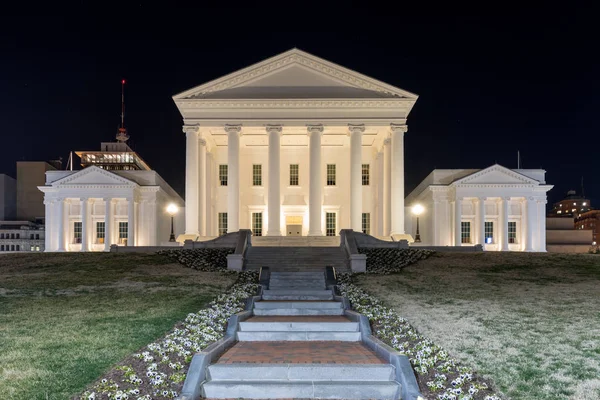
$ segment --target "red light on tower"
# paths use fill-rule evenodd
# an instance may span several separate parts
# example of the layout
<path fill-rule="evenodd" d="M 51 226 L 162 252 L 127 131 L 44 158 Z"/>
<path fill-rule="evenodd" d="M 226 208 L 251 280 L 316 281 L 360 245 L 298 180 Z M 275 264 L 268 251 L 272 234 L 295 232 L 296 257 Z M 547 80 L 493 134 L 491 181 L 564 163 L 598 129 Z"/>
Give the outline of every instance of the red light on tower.
<path fill-rule="evenodd" d="M 127 83 L 126 82 L 123 78 L 122 83 L 123 84 Z"/>

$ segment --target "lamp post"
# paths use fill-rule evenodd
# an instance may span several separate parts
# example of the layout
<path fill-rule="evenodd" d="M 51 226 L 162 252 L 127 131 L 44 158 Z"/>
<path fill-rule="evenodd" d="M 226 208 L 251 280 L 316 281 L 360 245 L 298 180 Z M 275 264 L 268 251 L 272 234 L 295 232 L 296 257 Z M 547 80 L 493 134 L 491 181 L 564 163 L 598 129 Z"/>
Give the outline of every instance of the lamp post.
<path fill-rule="evenodd" d="M 416 223 L 416 233 L 414 242 L 416 243 L 420 243 L 421 241 L 419 230 L 419 216 L 423 213 L 424 209 L 423 205 L 417 204 L 412 207 L 412 212 L 416 217 L 417 218 Z"/>
<path fill-rule="evenodd" d="M 178 212 L 178 208 L 175 204 L 171 203 L 172 204 L 169 204 L 166 210 L 167 212 L 171 217 L 171 231 L 170 235 L 169 242 L 174 242 L 176 241 L 174 233 L 174 215 Z"/>

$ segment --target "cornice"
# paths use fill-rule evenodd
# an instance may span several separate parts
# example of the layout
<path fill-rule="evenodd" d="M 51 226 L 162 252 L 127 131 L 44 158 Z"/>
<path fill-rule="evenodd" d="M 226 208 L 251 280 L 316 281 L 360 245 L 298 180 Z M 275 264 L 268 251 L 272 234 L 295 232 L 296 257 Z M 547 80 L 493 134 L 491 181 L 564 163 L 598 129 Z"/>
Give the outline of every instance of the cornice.
<path fill-rule="evenodd" d="M 135 182 L 116 174 L 94 166 L 89 166 L 82 170 L 69 175 L 54 182 L 52 184 L 53 187 L 62 188 L 67 188 L 90 187 L 90 185 L 94 187 L 98 186 L 103 188 L 109 186 L 108 184 L 102 184 L 98 185 L 94 184 L 85 184 L 71 185 L 65 186 L 70 182 L 83 176 L 87 175 L 91 173 L 97 173 L 105 176 L 116 181 L 121 182 L 121 185 L 132 187 L 140 186 Z M 109 184 L 113 187 L 119 184 L 115 183 L 113 184 Z"/>
<path fill-rule="evenodd" d="M 350 100 L 327 99 L 277 100 L 265 100 L 261 99 L 253 100 L 218 100 L 196 99 L 183 99 L 178 102 L 189 109 L 219 109 L 270 108 L 281 108 L 285 109 L 306 108 L 340 108 L 344 109 L 363 108 L 408 108 L 411 106 L 406 99 L 402 99 Z"/>
<path fill-rule="evenodd" d="M 507 168 L 497 164 L 490 167 L 481 170 L 454 181 L 451 185 L 460 186 L 468 183 L 468 182 L 478 178 L 484 176 L 490 172 L 497 171 L 507 176 L 518 180 L 523 183 L 518 184 L 514 183 L 510 185 L 527 185 L 532 187 L 539 186 L 539 182 L 533 179 L 519 173 L 517 173 Z M 468 184 L 470 185 L 476 185 L 473 187 L 482 187 L 477 184 Z M 507 187 L 505 186 L 494 186 L 497 187 Z M 489 184 L 484 184 L 482 185 L 486 186 Z"/>
<path fill-rule="evenodd" d="M 537 186 L 534 184 L 514 184 L 516 183 L 508 184 L 474 184 L 461 183 L 457 184 L 450 184 L 457 188 L 520 188 L 518 189 L 529 188 L 533 189 Z"/>

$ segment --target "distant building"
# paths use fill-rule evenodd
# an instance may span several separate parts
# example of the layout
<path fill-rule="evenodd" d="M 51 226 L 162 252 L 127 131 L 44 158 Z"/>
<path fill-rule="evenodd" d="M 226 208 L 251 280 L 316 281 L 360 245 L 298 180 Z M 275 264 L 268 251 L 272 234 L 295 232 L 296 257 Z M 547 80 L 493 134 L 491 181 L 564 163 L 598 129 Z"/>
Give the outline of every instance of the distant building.
<path fill-rule="evenodd" d="M 563 253 L 587 253 L 592 245 L 592 232 L 589 230 L 574 229 L 574 219 L 571 217 L 555 217 L 551 218 L 546 218 L 546 246 L 548 252 Z"/>
<path fill-rule="evenodd" d="M 555 217 L 564 217 L 577 218 L 582 213 L 588 212 L 591 208 L 590 200 L 580 195 L 577 195 L 574 190 L 570 190 L 565 198 L 558 202 L 554 203 L 552 210 L 548 213 L 548 217 L 552 218 Z"/>
<path fill-rule="evenodd" d="M 45 161 L 19 161 L 17 164 L 17 213 L 16 217 L 18 220 L 31 221 L 43 224 L 45 216 L 44 199 L 43 194 L 36 188 L 45 184 L 46 178 L 45 172 L 57 169 Z"/>
<path fill-rule="evenodd" d="M 592 244 L 594 245 L 598 244 L 598 234 L 600 230 L 600 210 L 590 210 L 586 212 L 581 213 L 575 221 L 575 229 L 584 230 L 592 230 Z"/>
<path fill-rule="evenodd" d="M 9 252 L 18 252 L 41 251 L 45 251 L 45 235 L 44 226 L 35 223 L 30 221 L 0 221 L 0 253 Z"/>
<path fill-rule="evenodd" d="M 411 206 L 419 204 L 425 208 L 420 218 L 420 232 L 421 244 L 437 246 L 470 246 L 481 244 L 487 251 L 546 251 L 546 192 L 554 186 L 545 183 L 545 171 L 540 169 L 510 169 L 497 164 L 483 169 L 436 169 L 430 174 L 406 197 L 405 230 L 412 235 L 416 235 L 416 218 L 411 212 Z"/>
<path fill-rule="evenodd" d="M 4 174 L 0 174 L 0 221 L 14 219 L 16 216 L 16 180 L 9 176 Z"/>

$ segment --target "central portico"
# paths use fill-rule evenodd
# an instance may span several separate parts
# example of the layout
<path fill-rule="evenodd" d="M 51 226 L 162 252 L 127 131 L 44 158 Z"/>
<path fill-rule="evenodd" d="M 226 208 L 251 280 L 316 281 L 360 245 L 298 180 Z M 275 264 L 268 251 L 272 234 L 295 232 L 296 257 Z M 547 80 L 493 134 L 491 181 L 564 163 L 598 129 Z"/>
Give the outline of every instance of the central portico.
<path fill-rule="evenodd" d="M 416 100 L 416 95 L 375 80 L 301 51 L 294 49 L 257 64 L 177 95 L 174 99 L 184 119 L 184 131 L 186 135 L 186 235 L 208 237 L 250 228 L 255 235 L 278 236 L 336 236 L 341 229 L 350 228 L 377 236 L 404 234 L 404 134 L 407 130 L 406 119 Z"/>

